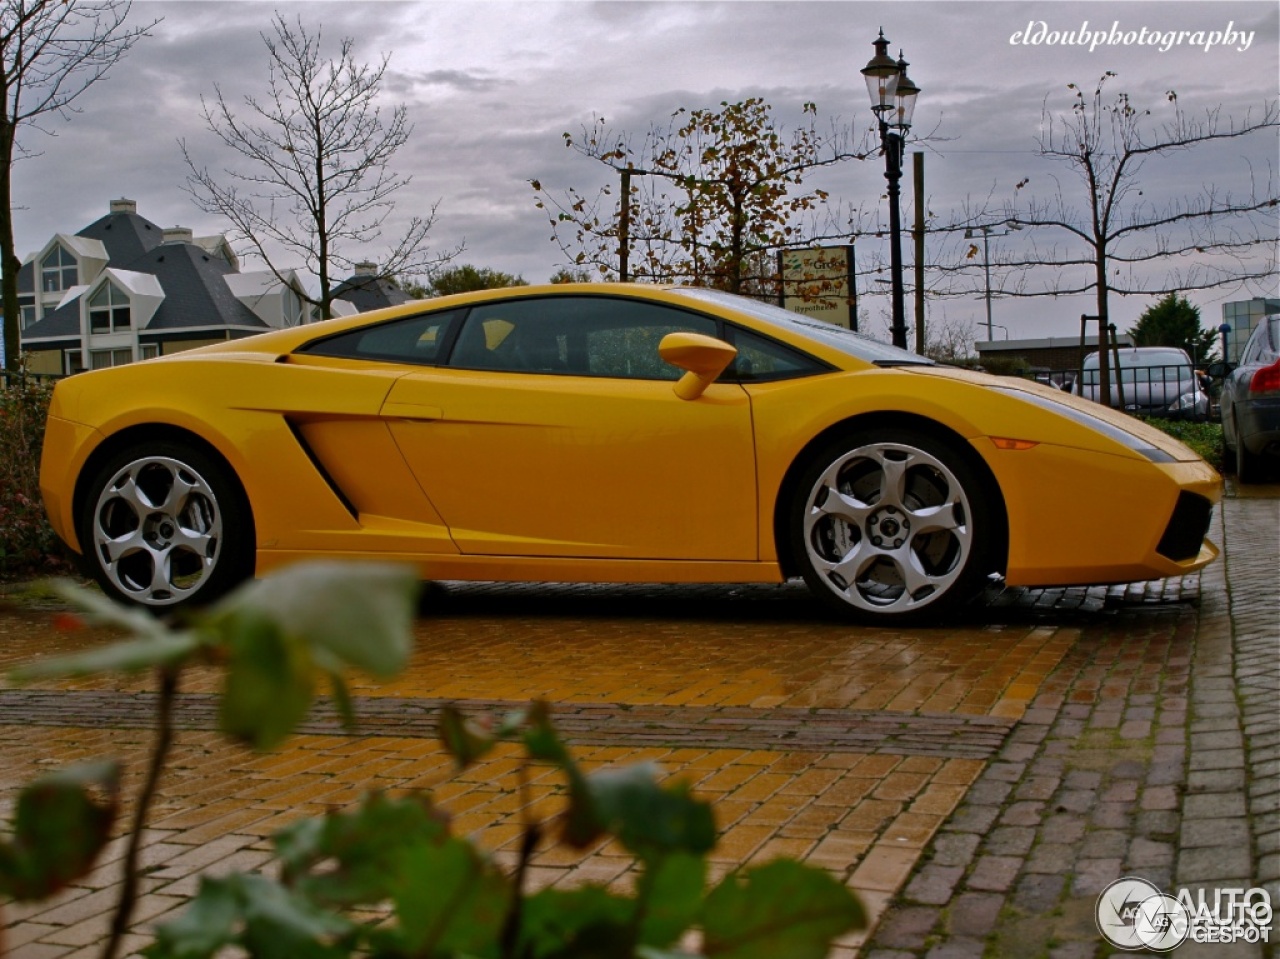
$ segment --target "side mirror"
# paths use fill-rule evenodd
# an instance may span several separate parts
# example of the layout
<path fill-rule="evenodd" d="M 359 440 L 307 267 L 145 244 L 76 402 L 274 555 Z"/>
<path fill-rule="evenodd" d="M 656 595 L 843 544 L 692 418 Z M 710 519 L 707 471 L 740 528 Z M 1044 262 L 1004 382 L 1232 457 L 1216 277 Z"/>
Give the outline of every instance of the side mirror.
<path fill-rule="evenodd" d="M 724 342 L 702 334 L 687 332 L 677 332 L 666 335 L 660 342 L 658 350 L 660 357 L 666 362 L 687 372 L 675 384 L 674 391 L 679 398 L 686 400 L 696 400 L 718 377 L 733 360 L 737 353 L 736 348 Z"/>

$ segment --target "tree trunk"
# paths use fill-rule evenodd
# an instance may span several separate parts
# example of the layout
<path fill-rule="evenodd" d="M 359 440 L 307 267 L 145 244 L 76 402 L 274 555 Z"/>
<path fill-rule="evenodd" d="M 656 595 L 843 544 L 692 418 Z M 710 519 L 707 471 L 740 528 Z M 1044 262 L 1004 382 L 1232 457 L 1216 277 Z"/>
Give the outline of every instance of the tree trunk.
<path fill-rule="evenodd" d="M 18 279 L 21 263 L 17 255 L 13 228 L 11 178 L 16 129 L 6 113 L 0 120 L 0 273 L 3 277 L 2 290 L 3 327 L 5 370 L 14 371 L 19 370 L 21 313 L 18 300 Z M 0 103 L 7 103 L 7 85 L 0 81 Z"/>

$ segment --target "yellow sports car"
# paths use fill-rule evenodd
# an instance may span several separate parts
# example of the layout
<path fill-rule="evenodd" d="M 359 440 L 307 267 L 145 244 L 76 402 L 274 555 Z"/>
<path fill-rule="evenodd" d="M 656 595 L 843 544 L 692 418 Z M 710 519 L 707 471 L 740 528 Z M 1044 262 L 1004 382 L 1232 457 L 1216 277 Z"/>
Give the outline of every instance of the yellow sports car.
<path fill-rule="evenodd" d="M 209 601 L 246 577 L 304 559 L 334 558 L 406 561 L 431 580 L 650 582 L 774 582 L 802 575 L 815 594 L 855 618 L 879 624 L 938 617 L 975 596 L 994 577 L 1014 586 L 1122 582 L 1182 574 L 1205 566 L 1218 552 L 1204 537 L 1221 484 L 1215 471 L 1186 447 L 1135 419 L 1037 384 L 948 368 L 851 332 L 750 299 L 694 288 L 587 284 L 494 290 L 437 299 L 271 333 L 62 380 L 53 394 L 40 481 L 52 526 L 109 593 L 155 609 Z"/>

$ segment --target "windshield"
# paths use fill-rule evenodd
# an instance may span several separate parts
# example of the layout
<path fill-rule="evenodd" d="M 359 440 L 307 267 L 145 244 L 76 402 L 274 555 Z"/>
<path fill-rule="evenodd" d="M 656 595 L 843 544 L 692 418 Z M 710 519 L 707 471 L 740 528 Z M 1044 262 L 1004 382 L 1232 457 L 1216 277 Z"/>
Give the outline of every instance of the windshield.
<path fill-rule="evenodd" d="M 1122 350 L 1117 354 L 1120 368 L 1138 368 L 1190 366 L 1189 360 L 1185 353 L 1178 349 L 1158 350 L 1143 349 L 1143 350 Z M 1097 369 L 1099 364 L 1099 354 L 1094 352 L 1084 358 L 1084 369 Z"/>
<path fill-rule="evenodd" d="M 853 357 L 882 366 L 917 365 L 935 365 L 932 360 L 874 339 L 869 336 L 783 309 L 775 305 L 735 294 L 701 288 L 681 287 L 670 291 L 676 294 L 719 304 L 746 314 L 777 327 L 783 328 L 836 349 Z"/>

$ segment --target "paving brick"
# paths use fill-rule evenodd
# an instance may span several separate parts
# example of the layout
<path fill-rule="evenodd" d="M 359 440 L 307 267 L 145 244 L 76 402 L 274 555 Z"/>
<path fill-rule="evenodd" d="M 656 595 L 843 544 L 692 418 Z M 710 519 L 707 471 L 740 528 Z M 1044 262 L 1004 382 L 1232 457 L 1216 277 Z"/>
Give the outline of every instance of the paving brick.
<path fill-rule="evenodd" d="M 1247 815 L 1246 800 L 1243 795 L 1236 793 L 1198 793 L 1185 796 L 1181 813 L 1187 819 L 1223 819 L 1242 818 Z"/>
<path fill-rule="evenodd" d="M 929 905 L 943 905 L 950 901 L 957 884 L 965 872 L 962 866 L 944 866 L 934 863 L 930 863 L 919 870 L 907 886 L 903 894 L 906 900 Z"/>
<path fill-rule="evenodd" d="M 892 892 L 897 890 L 905 881 L 918 857 L 918 850 L 876 845 L 863 857 L 850 878 L 850 884 L 857 888 L 879 891 Z"/>
<path fill-rule="evenodd" d="M 1249 573 L 1249 562 L 1269 547 L 1230 551 L 1237 539 L 1277 525 L 1240 520 L 1258 502 L 1227 499 L 1214 523 L 1226 518 L 1227 559 L 1192 577 L 1112 589 L 1007 590 L 983 613 L 996 625 L 940 631 L 856 630 L 815 617 L 794 588 L 463 586 L 419 638 L 410 672 L 382 688 L 356 680 L 357 706 L 372 708 L 372 735 L 351 737 L 317 724 L 277 756 L 259 757 L 226 746 L 208 729 L 182 733 L 170 792 L 159 797 L 156 820 L 169 828 L 147 846 L 159 867 L 145 893 L 161 909 L 190 892 L 202 871 L 267 865 L 265 834 L 298 816 L 355 801 L 371 785 L 437 787 L 444 803 L 508 864 L 523 802 L 514 794 L 511 752 L 470 769 L 457 783 L 417 702 L 461 698 L 498 711 L 537 695 L 550 699 L 586 769 L 650 758 L 715 799 L 727 840 L 711 874 L 783 853 L 821 862 L 885 906 L 895 893 L 930 903 L 888 908 L 864 955 L 978 955 L 1025 932 L 1020 916 L 1053 916 L 1025 938 L 1054 959 L 1075 959 L 1098 947 L 1087 892 L 1131 869 L 1162 883 L 1193 869 L 1223 880 L 1239 864 L 1206 840 L 1216 829 L 1234 848 L 1244 831 L 1262 857 L 1245 867 L 1280 879 L 1280 828 L 1264 825 L 1280 791 L 1265 784 L 1280 777 L 1273 603 L 1259 615 L 1245 598 L 1274 594 L 1274 569 Z M 118 747 L 135 769 L 149 744 L 149 734 L 5 724 L 0 694 L 0 774 L 15 780 L 53 753 L 70 759 Z M 59 922 L 20 908 L 7 909 L 9 941 L 23 927 L 40 931 L 15 948 L 55 946 L 48 937 L 87 938 L 103 911 L 93 897 L 111 886 L 105 866 L 87 887 L 41 907 Z M 596 851 L 539 861 L 530 883 L 569 887 L 592 878 L 624 886 L 634 881 L 632 862 L 613 842 Z M 70 707 L 77 696 L 146 696 L 143 681 L 113 686 L 87 681 L 45 689 Z M 589 629 L 566 629 L 561 607 L 600 603 Z M 47 650 L 47 639 L 29 631 L 6 643 L 0 657 Z M 905 721 L 883 737 L 858 739 L 864 728 L 891 714 Z M 658 604 L 699 610 L 687 635 L 680 613 L 649 619 Z M 536 813 L 553 814 L 558 780 L 541 790 Z M 211 670 L 186 685 L 196 698 L 216 688 Z M 230 833 L 249 843 L 229 851 L 210 846 Z M 202 866 L 181 859 L 180 847 L 209 856 Z M 936 741 L 980 750 L 958 758 Z M 832 954 L 848 959 L 857 947 L 852 938 Z"/>
<path fill-rule="evenodd" d="M 975 833 L 944 831 L 935 837 L 931 847 L 932 861 L 945 866 L 968 865 L 982 838 Z"/>
<path fill-rule="evenodd" d="M 1213 846 L 1209 847 L 1181 849 L 1177 858 L 1176 877 L 1181 884 L 1216 879 L 1230 879 L 1237 878 L 1243 881 L 1251 880 L 1253 866 L 1248 847 Z"/>
<path fill-rule="evenodd" d="M 1019 856 L 980 855 L 966 879 L 966 888 L 983 891 L 1006 892 L 1011 888 L 1023 866 L 1023 859 Z"/>
<path fill-rule="evenodd" d="M 1067 878 L 1060 872 L 1050 874 L 1025 874 L 1020 877 L 1014 890 L 1012 901 L 1013 905 L 1025 912 L 1038 915 L 1046 914 L 1054 909 L 1067 883 Z"/>
<path fill-rule="evenodd" d="M 923 949 L 935 924 L 939 918 L 939 911 L 934 908 L 907 906 L 891 911 L 876 931 L 874 939 L 875 944 L 893 949 L 918 950 Z"/>

